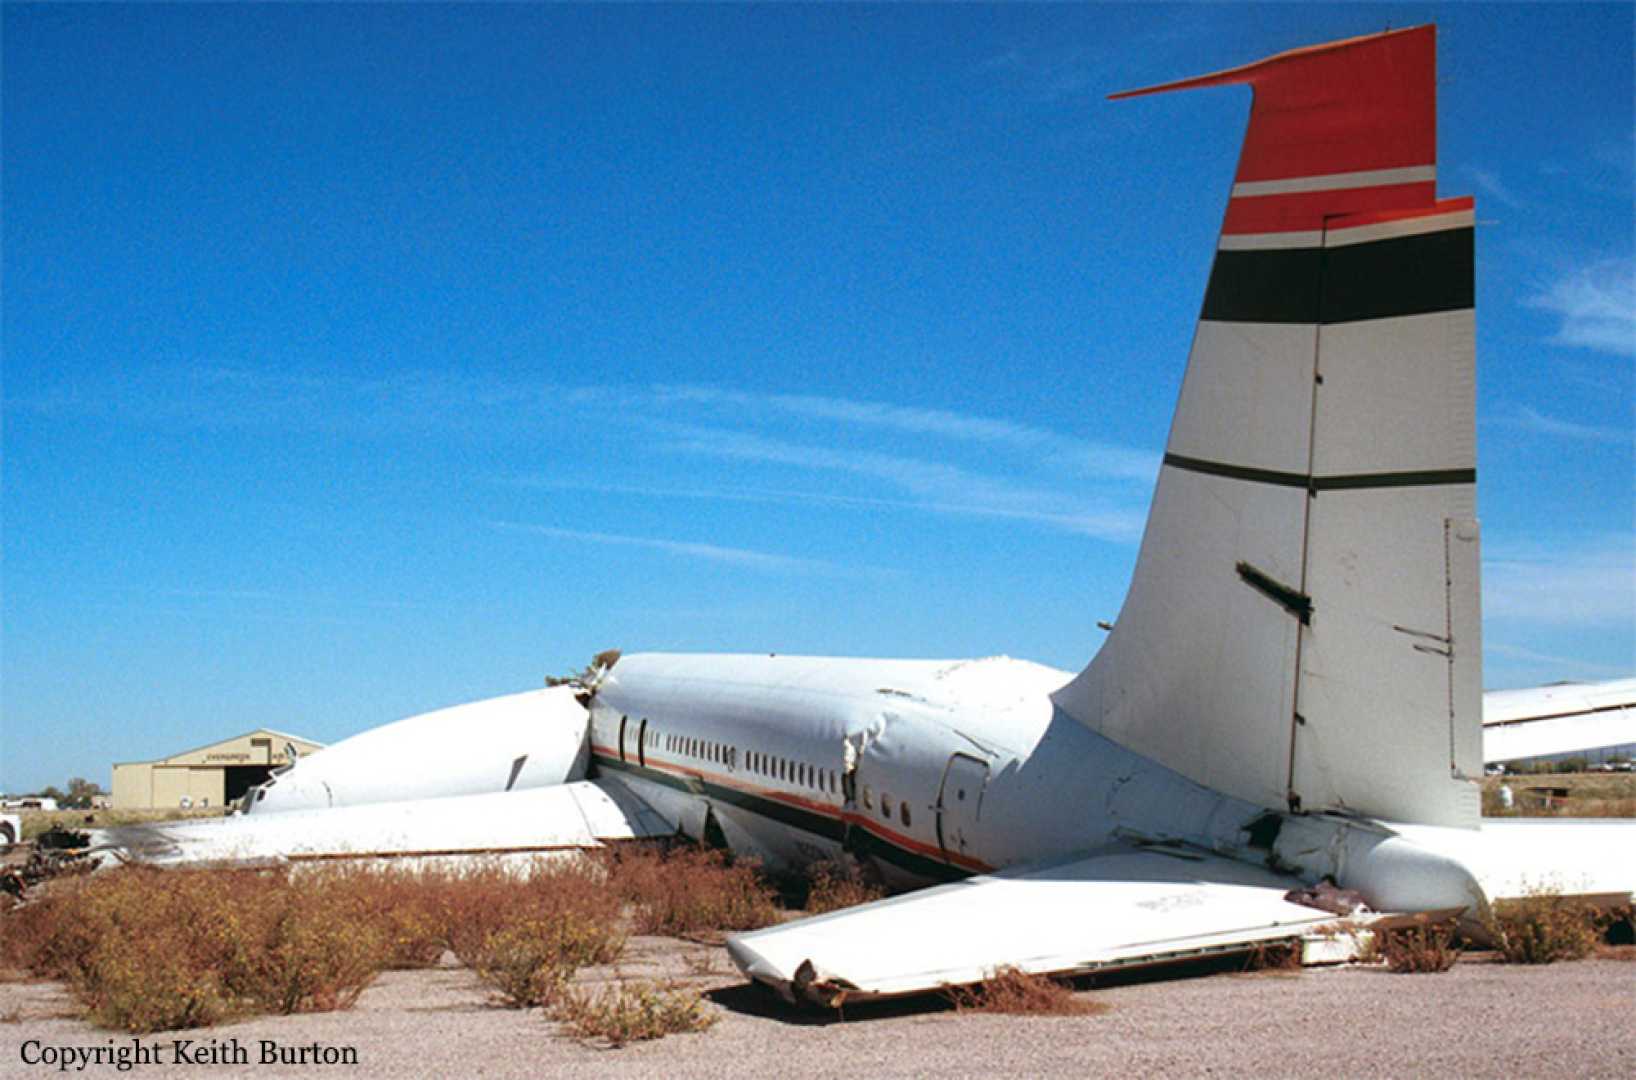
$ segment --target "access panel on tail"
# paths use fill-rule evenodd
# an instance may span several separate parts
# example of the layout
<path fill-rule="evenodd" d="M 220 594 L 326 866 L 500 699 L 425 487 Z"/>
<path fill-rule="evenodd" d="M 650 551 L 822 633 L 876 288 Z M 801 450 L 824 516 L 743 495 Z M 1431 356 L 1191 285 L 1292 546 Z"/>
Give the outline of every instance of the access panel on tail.
<path fill-rule="evenodd" d="M 1337 811 L 1436 825 L 1477 826 L 1480 762 L 1480 652 L 1475 491 L 1472 200 L 1435 197 L 1435 29 L 1423 27 L 1296 50 L 1241 68 L 1119 96 L 1235 83 L 1253 87 L 1251 118 L 1131 589 L 1111 635 L 1087 669 L 1054 696 L 1058 707 L 1087 726 L 1216 790 L 1275 808 Z"/>

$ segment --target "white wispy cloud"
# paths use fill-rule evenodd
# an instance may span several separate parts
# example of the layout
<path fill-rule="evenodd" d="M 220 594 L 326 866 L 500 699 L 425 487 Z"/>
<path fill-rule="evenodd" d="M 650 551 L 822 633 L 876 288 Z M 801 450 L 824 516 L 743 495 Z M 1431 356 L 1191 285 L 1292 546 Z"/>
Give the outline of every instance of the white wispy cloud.
<path fill-rule="evenodd" d="M 631 386 L 571 385 L 451 371 L 414 370 L 377 376 L 273 370 L 218 363 L 91 377 L 22 405 L 163 425 L 387 433 L 465 432 L 502 439 L 526 436 L 543 444 L 614 419 L 622 428 L 640 427 L 659 436 L 646 444 L 652 451 L 783 466 L 790 475 L 824 473 L 863 477 L 875 487 L 862 493 L 734 492 L 712 479 L 693 496 L 737 501 L 774 499 L 1027 521 L 1116 542 L 1130 542 L 1140 535 L 1145 500 L 1158 469 L 1157 454 L 1075 437 L 1013 420 L 917 406 L 828 396 L 691 385 Z M 954 455 L 974 449 L 993 467 L 980 474 L 935 456 L 913 457 L 888 451 L 892 435 L 909 436 Z M 794 427 L 815 445 L 802 445 L 761 434 Z M 639 484 L 627 484 L 625 494 L 638 495 Z M 1102 487 L 1087 494 L 1087 481 Z"/>
<path fill-rule="evenodd" d="M 1597 537 L 1572 545 L 1564 544 L 1533 551 L 1514 551 L 1488 554 L 1483 563 L 1483 612 L 1485 619 L 1514 620 L 1558 626 L 1629 627 L 1636 616 L 1636 551 L 1632 550 L 1628 537 Z"/>
<path fill-rule="evenodd" d="M 609 403 L 616 395 L 604 386 L 564 386 L 543 380 L 503 378 L 452 370 L 418 369 L 372 376 L 343 373 L 317 373 L 228 364 L 200 363 L 77 376 L 31 395 L 7 398 L 4 407 L 53 414 L 91 415 L 153 424 L 211 428 L 271 426 L 325 430 L 414 429 L 489 426 Z"/>
<path fill-rule="evenodd" d="M 1602 260 L 1567 273 L 1544 290 L 1526 301 L 1529 306 L 1553 312 L 1561 317 L 1560 326 L 1551 340 L 1556 344 L 1586 348 L 1622 356 L 1636 356 L 1636 258 L 1616 258 Z"/>
<path fill-rule="evenodd" d="M 490 527 L 500 530 L 603 545 L 641 548 L 763 572 L 841 574 L 878 573 L 843 567 L 830 562 L 699 542 L 635 536 L 506 521 L 490 521 Z"/>
<path fill-rule="evenodd" d="M 757 488 L 683 488 L 568 480 L 552 477 L 526 476 L 503 478 L 504 483 L 549 490 L 580 491 L 651 498 L 684 499 L 793 505 L 816 505 L 1030 521 L 1105 540 L 1124 542 L 1138 538 L 1143 521 L 1139 510 L 1088 510 L 1057 512 L 1021 510 L 971 504 L 871 496 Z"/>
<path fill-rule="evenodd" d="M 1615 676 L 1629 674 L 1630 668 L 1584 661 L 1582 658 L 1563 656 L 1490 640 L 1484 642 L 1484 653 L 1513 660 L 1525 661 L 1531 664 L 1542 665 L 1554 670 L 1569 670 L 1588 676 Z"/>
<path fill-rule="evenodd" d="M 1134 506 L 1086 507 L 1086 500 L 1057 491 L 1041 489 L 973 472 L 951 464 L 871 451 L 791 443 L 749 433 L 711 429 L 674 429 L 669 449 L 726 459 L 815 470 L 847 473 L 881 482 L 917 497 L 914 506 L 939 513 L 1030 520 L 1109 540 L 1129 541 L 1141 532 L 1141 511 Z"/>
<path fill-rule="evenodd" d="M 1520 208 L 1524 202 L 1509 189 L 1497 175 L 1484 169 L 1474 167 L 1467 170 L 1476 186 L 1487 196 L 1510 208 Z"/>
<path fill-rule="evenodd" d="M 1580 423 L 1547 415 L 1527 405 L 1517 405 L 1497 418 L 1497 423 L 1547 436 L 1585 441 L 1628 446 L 1636 437 L 1636 433 L 1629 429 L 1620 429 Z"/>
<path fill-rule="evenodd" d="M 1156 455 L 1120 446 L 1073 438 L 1056 432 L 1011 421 L 942 410 L 823 396 L 749 392 L 702 386 L 663 386 L 654 388 L 661 401 L 729 407 L 756 415 L 775 413 L 934 437 L 1023 452 L 1038 460 L 1098 476 L 1153 482 L 1159 463 Z"/>

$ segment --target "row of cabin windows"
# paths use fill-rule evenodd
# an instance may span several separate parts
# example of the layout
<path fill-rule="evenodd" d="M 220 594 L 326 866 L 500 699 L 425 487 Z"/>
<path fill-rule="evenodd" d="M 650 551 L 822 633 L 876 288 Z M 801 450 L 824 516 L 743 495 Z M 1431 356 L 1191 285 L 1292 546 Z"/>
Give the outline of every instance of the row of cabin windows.
<path fill-rule="evenodd" d="M 746 755 L 746 762 L 750 771 L 770 778 L 832 794 L 839 793 L 838 775 L 832 770 L 818 768 L 807 763 L 788 760 L 775 755 L 750 750 Z"/>
<path fill-rule="evenodd" d="M 836 772 L 758 751 L 747 751 L 744 756 L 745 764 L 750 771 L 775 780 L 807 787 L 833 795 L 839 793 L 840 781 Z M 723 765 L 731 769 L 738 768 L 739 755 L 737 748 L 694 737 L 671 734 L 661 736 L 655 729 L 645 729 L 646 740 L 651 745 L 662 741 L 667 751 L 688 755 Z M 887 821 L 892 820 L 894 803 L 889 793 L 883 791 L 880 796 L 880 814 Z M 912 825 L 912 814 L 907 800 L 896 803 L 899 818 L 906 829 Z M 863 789 L 863 802 L 866 809 L 875 810 L 873 792 L 866 784 Z"/>
<path fill-rule="evenodd" d="M 668 751 L 702 759 L 731 768 L 736 768 L 738 763 L 738 754 L 736 748 L 698 738 L 671 734 L 664 737 L 664 745 Z"/>
<path fill-rule="evenodd" d="M 748 751 L 743 755 L 746 768 L 750 771 L 775 780 L 833 794 L 839 793 L 840 784 L 837 772 L 758 751 Z M 739 767 L 739 753 L 737 748 L 695 737 L 671 734 L 661 736 L 666 751 L 709 761 L 733 769 Z M 650 742 L 656 733 L 650 731 Z"/>

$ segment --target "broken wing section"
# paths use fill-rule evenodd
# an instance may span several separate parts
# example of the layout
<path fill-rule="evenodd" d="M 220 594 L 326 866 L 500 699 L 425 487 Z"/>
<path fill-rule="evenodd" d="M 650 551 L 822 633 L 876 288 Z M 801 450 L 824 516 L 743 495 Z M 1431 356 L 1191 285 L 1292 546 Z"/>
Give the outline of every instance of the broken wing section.
<path fill-rule="evenodd" d="M 466 703 L 406 718 L 350 736 L 302 759 L 253 790 L 241 806 L 245 812 L 258 814 L 491 793 L 549 786 L 584 778 L 588 759 L 588 712 L 572 686 L 557 686 Z"/>
<path fill-rule="evenodd" d="M 109 831 L 104 846 L 132 860 L 162 865 L 239 865 L 316 860 L 540 856 L 601 847 L 608 841 L 674 836 L 676 826 L 626 790 L 607 790 L 590 780 L 528 790 L 225 818 Z"/>
<path fill-rule="evenodd" d="M 1317 925 L 1337 921 L 1334 914 L 1289 902 L 1284 896 L 1302 882 L 1251 865 L 1202 854 L 1122 847 L 1067 861 L 1029 866 L 969 879 L 831 914 L 730 937 L 727 950 L 742 971 L 791 999 L 833 1007 L 850 998 L 911 994 L 979 981 L 1007 966 L 1031 973 L 1082 973 L 1246 950 L 1259 943 L 1290 939 Z"/>

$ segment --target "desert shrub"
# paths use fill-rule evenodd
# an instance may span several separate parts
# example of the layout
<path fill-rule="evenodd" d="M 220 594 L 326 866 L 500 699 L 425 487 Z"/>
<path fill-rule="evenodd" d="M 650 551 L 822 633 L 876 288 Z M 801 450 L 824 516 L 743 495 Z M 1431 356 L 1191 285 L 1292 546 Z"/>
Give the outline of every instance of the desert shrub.
<path fill-rule="evenodd" d="M 617 916 L 602 867 L 583 858 L 539 862 L 521 872 L 502 866 L 488 866 L 447 876 L 438 887 L 437 910 L 449 947 L 466 967 L 477 968 L 486 941 L 501 930 L 530 921 L 549 921 L 572 918 L 580 923 L 596 923 L 614 938 Z"/>
<path fill-rule="evenodd" d="M 574 967 L 563 961 L 555 948 L 545 924 L 531 922 L 501 928 L 490 934 L 479 948 L 475 960 L 474 969 L 481 979 L 498 990 L 505 1004 L 516 1009 L 555 1003 L 574 973 Z"/>
<path fill-rule="evenodd" d="M 35 974 L 64 980 L 95 1023 L 136 1033 L 205 1025 L 260 1011 L 314 1011 L 349 1007 L 382 966 L 388 951 L 385 933 L 362 916 L 346 889 L 327 887 L 322 878 L 294 883 L 283 872 L 159 870 L 129 866 L 77 883 L 11 912 L 5 925 L 9 956 Z"/>
<path fill-rule="evenodd" d="M 576 860 L 542 861 L 522 872 L 496 864 L 440 877 L 433 885 L 434 905 L 448 945 L 459 959 L 499 992 L 504 1003 L 519 1008 L 551 1003 L 580 966 L 612 962 L 621 954 L 626 940 L 618 916 L 618 900 L 610 895 L 604 868 L 595 862 Z"/>
<path fill-rule="evenodd" d="M 616 894 L 633 906 L 632 919 L 637 932 L 675 936 L 706 931 L 753 929 L 769 925 L 778 919 L 773 887 L 763 879 L 753 861 L 731 862 L 720 852 L 693 848 L 681 848 L 668 851 L 634 850 L 617 854 L 606 863 L 610 885 Z"/>
<path fill-rule="evenodd" d="M 105 938 L 86 955 L 75 984 L 87 1010 L 87 1019 L 101 1027 L 140 1033 L 209 1026 L 243 1011 L 215 972 L 200 969 L 176 934 L 165 934 L 155 937 Z"/>
<path fill-rule="evenodd" d="M 1419 923 L 1376 932 L 1379 951 L 1389 970 L 1395 973 L 1434 973 L 1446 971 L 1454 965 L 1459 951 L 1453 946 L 1454 926 L 1448 923 Z"/>
<path fill-rule="evenodd" d="M 66 978 L 77 959 L 89 951 L 90 943 L 72 921 L 62 918 L 65 900 L 60 896 L 38 898 L 8 910 L 0 921 L 0 956 L 6 967 L 18 969 L 46 978 Z"/>
<path fill-rule="evenodd" d="M 252 874 L 167 873 L 148 869 L 122 869 L 72 886 L 16 911 L 26 927 L 26 966 L 35 974 L 65 980 L 94 1023 L 138 1033 L 209 1024 L 249 1009 L 233 979 L 244 977 L 256 945 L 256 933 L 241 933 L 240 919 L 254 919 L 264 907 L 254 895 L 242 913 L 234 907 L 242 886 L 264 890 L 268 882 Z"/>
<path fill-rule="evenodd" d="M 807 912 L 817 914 L 852 907 L 882 898 L 885 890 L 863 879 L 854 865 L 836 861 L 824 861 L 813 864 L 807 871 L 808 888 L 805 906 Z"/>
<path fill-rule="evenodd" d="M 618 957 L 624 943 L 623 935 L 609 919 L 588 918 L 580 913 L 562 912 L 547 918 L 533 918 L 500 928 L 489 935 L 479 948 L 473 966 L 480 978 L 497 989 L 507 1005 L 520 1008 L 554 1003 L 580 966 L 610 962 Z"/>
<path fill-rule="evenodd" d="M 440 871 L 362 866 L 328 867 L 299 879 L 301 884 L 334 895 L 348 909 L 348 917 L 370 925 L 383 935 L 385 951 L 384 967 L 391 970 L 427 968 L 437 963 L 448 945 L 441 902 L 450 875 Z"/>
<path fill-rule="evenodd" d="M 990 1013 L 1052 1015 L 1088 1015 L 1108 1011 L 1108 1004 L 1077 997 L 1070 986 L 1064 982 L 1047 976 L 1027 973 L 1013 967 L 1003 967 L 996 970 L 984 981 L 967 987 L 951 987 L 944 993 L 958 1010 Z"/>
<path fill-rule="evenodd" d="M 1584 957 L 1590 954 L 1599 942 L 1604 919 L 1596 909 L 1587 903 L 1546 890 L 1538 890 L 1520 899 L 1498 903 L 1488 926 L 1502 956 L 1510 963 L 1543 964 Z"/>
<path fill-rule="evenodd" d="M 636 1041 L 660 1038 L 669 1034 L 697 1032 L 710 1028 L 719 1017 L 707 1007 L 698 993 L 677 987 L 649 983 L 622 984 L 594 995 L 569 991 L 564 994 L 554 1012 L 555 1017 L 581 1038 L 600 1040 L 615 1048 Z"/>
<path fill-rule="evenodd" d="M 386 931 L 359 918 L 349 896 L 344 891 L 332 892 L 319 887 L 310 891 L 291 889 L 282 899 L 282 909 L 268 930 L 261 952 L 246 965 L 249 975 L 240 992 L 264 1009 L 284 1014 L 349 1009 L 386 963 L 391 951 Z"/>

